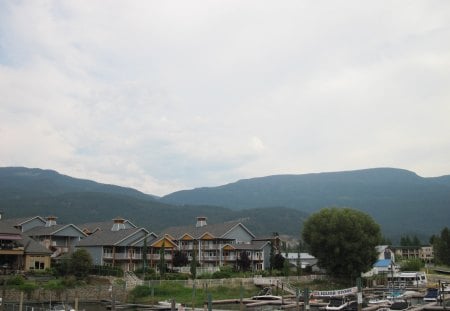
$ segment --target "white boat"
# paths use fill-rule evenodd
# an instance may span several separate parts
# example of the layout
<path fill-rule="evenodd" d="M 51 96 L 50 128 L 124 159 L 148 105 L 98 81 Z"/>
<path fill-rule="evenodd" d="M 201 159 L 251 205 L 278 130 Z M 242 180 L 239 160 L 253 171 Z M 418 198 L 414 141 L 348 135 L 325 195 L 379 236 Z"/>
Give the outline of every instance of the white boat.
<path fill-rule="evenodd" d="M 158 304 L 159 305 L 165 307 L 169 307 L 169 309 L 172 305 L 172 302 L 167 300 L 163 301 L 159 301 Z M 178 308 L 182 305 L 179 303 L 175 303 L 175 308 L 179 309 Z"/>
<path fill-rule="evenodd" d="M 259 295 L 252 296 L 251 299 L 256 300 L 282 300 L 282 297 L 277 295 L 272 295 L 272 289 L 269 287 L 265 287 L 257 294 Z"/>
<path fill-rule="evenodd" d="M 71 306 L 67 304 L 57 304 L 53 306 L 52 305 L 51 311 L 75 311 L 75 309 Z"/>
<path fill-rule="evenodd" d="M 385 306 L 389 305 L 393 303 L 393 301 L 387 298 L 373 298 L 375 299 L 370 299 L 368 302 L 369 305 L 374 305 Z"/>
<path fill-rule="evenodd" d="M 405 296 L 405 294 L 403 290 L 394 290 L 390 292 L 390 293 L 386 298 L 392 301 L 398 300 L 399 299 L 403 299 Z"/>
<path fill-rule="evenodd" d="M 326 310 L 331 311 L 337 311 L 345 309 L 349 304 L 350 302 L 346 297 L 342 296 L 343 297 L 331 297 L 326 307 Z"/>

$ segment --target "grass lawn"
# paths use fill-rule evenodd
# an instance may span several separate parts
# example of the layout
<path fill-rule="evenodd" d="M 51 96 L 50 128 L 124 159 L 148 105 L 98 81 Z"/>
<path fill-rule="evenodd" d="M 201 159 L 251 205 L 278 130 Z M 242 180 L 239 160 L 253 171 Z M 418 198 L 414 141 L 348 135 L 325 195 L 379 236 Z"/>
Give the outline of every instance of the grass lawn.
<path fill-rule="evenodd" d="M 194 299 L 195 307 L 202 307 L 207 300 L 208 294 L 210 292 L 212 300 L 235 299 L 239 299 L 242 291 L 243 298 L 248 298 L 257 294 L 261 289 L 255 286 L 250 288 L 242 288 L 239 286 L 234 287 L 222 286 L 206 288 L 195 288 L 195 295 L 193 288 L 188 288 L 178 284 L 163 284 L 153 287 L 153 296 L 152 293 L 152 289 L 147 286 L 141 286 L 136 288 L 133 292 L 135 295 L 130 297 L 130 302 L 134 303 L 155 304 L 159 301 L 164 301 L 174 299 L 177 303 L 181 303 L 187 306 L 191 307 Z"/>

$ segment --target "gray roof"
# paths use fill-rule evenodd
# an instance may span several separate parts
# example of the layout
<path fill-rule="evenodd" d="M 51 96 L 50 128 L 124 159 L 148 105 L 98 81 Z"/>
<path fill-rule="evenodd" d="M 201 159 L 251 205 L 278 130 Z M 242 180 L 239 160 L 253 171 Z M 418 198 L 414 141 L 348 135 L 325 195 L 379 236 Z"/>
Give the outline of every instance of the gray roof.
<path fill-rule="evenodd" d="M 6 221 L 14 224 L 14 226 L 20 225 L 36 218 L 38 218 L 44 222 L 45 224 L 45 219 L 40 216 L 29 216 L 31 217 L 26 217 L 10 218 L 2 220 L 2 221 Z"/>
<path fill-rule="evenodd" d="M 227 233 L 237 226 L 242 226 L 249 234 L 253 236 L 253 235 L 241 222 L 237 221 L 229 222 L 218 224 L 208 224 L 201 227 L 192 226 L 188 226 L 170 227 L 164 230 L 159 236 L 163 236 L 167 234 L 175 238 L 175 239 L 179 239 L 186 234 L 188 234 L 194 238 L 194 239 L 198 239 L 206 233 L 208 233 L 218 238 L 222 238 Z"/>
<path fill-rule="evenodd" d="M 37 242 L 35 241 L 25 234 L 24 234 L 18 229 L 13 226 L 10 222 L 6 222 L 2 220 L 0 223 L 0 233 L 7 234 L 12 234 L 20 236 L 21 239 L 16 242 L 23 246 L 24 246 L 24 252 L 27 254 L 51 254 L 52 252 Z"/>
<path fill-rule="evenodd" d="M 1 222 L 0 220 L 0 234 L 8 234 L 21 235 L 21 231 L 16 228 L 9 223 L 2 220 Z"/>
<path fill-rule="evenodd" d="M 143 230 L 148 233 L 148 231 L 143 228 L 131 228 L 127 229 L 122 229 L 117 231 L 105 230 L 101 230 L 94 233 L 90 235 L 78 242 L 77 246 L 112 246 L 117 244 L 123 240 L 134 235 L 135 234 Z"/>
<path fill-rule="evenodd" d="M 51 254 L 54 253 L 42 245 L 25 235 L 22 235 L 22 242 L 24 246 L 24 250 L 26 254 Z"/>
<path fill-rule="evenodd" d="M 249 244 L 244 243 L 240 244 L 232 244 L 231 246 L 235 248 L 237 250 L 261 250 L 270 242 L 264 241 L 253 241 Z"/>
<path fill-rule="evenodd" d="M 28 236 L 49 236 L 54 235 L 58 232 L 70 226 L 74 228 L 84 235 L 85 235 L 80 228 L 72 224 L 67 224 L 63 225 L 57 224 L 56 225 L 48 226 L 41 226 L 35 227 L 25 232 Z"/>
<path fill-rule="evenodd" d="M 113 227 L 114 221 L 106 221 L 102 222 L 94 222 L 81 224 L 77 225 L 81 230 L 87 229 L 88 231 L 92 233 L 96 231 L 98 228 L 98 230 L 109 231 Z M 125 219 L 125 223 L 127 223 L 131 226 L 135 228 L 137 228 L 137 226 L 130 221 Z"/>
<path fill-rule="evenodd" d="M 6 222 L 13 226 L 18 226 L 23 224 L 27 222 L 37 218 L 43 221 L 43 223 L 45 223 L 45 219 L 40 216 L 33 216 L 29 217 L 13 218 L 4 219 L 0 220 Z"/>

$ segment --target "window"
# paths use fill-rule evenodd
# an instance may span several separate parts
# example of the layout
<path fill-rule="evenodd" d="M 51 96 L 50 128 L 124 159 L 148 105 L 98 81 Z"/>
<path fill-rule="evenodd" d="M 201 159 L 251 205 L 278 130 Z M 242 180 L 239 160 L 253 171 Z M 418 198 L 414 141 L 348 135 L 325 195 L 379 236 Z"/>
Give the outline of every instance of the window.
<path fill-rule="evenodd" d="M 31 259 L 31 263 L 30 269 L 37 270 L 44 270 L 45 268 L 45 260 L 43 256 L 36 256 Z"/>

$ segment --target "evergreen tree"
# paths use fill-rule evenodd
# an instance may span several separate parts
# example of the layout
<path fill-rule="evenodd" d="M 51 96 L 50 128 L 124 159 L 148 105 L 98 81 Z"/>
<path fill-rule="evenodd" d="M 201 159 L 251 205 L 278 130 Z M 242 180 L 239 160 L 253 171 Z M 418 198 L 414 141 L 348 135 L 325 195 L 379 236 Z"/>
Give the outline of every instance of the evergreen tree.
<path fill-rule="evenodd" d="M 273 267 L 275 269 L 281 271 L 283 270 L 285 259 L 281 254 L 275 254 L 274 258 Z"/>
<path fill-rule="evenodd" d="M 70 257 L 69 263 L 69 267 L 71 274 L 72 274 L 78 278 L 82 279 L 87 277 L 92 266 L 92 259 L 89 253 L 84 249 L 78 249 L 72 253 Z"/>
<path fill-rule="evenodd" d="M 440 236 L 434 236 L 433 239 L 433 244 L 435 256 L 435 259 L 436 263 L 447 265 L 450 265 L 450 231 L 448 227 L 445 227 L 441 232 Z"/>
<path fill-rule="evenodd" d="M 251 261 L 246 251 L 241 251 L 239 257 L 237 261 L 237 264 L 240 270 L 246 272 L 244 271 L 249 271 L 251 266 Z"/>
<path fill-rule="evenodd" d="M 192 253 L 192 259 L 190 265 L 190 272 L 192 276 L 193 279 L 196 279 L 197 273 L 197 264 L 196 255 L 196 251 L 195 246 Z"/>
<path fill-rule="evenodd" d="M 166 270 L 165 255 L 165 243 L 164 240 L 160 249 L 160 257 L 159 266 L 160 274 L 161 278 L 164 278 Z"/>

